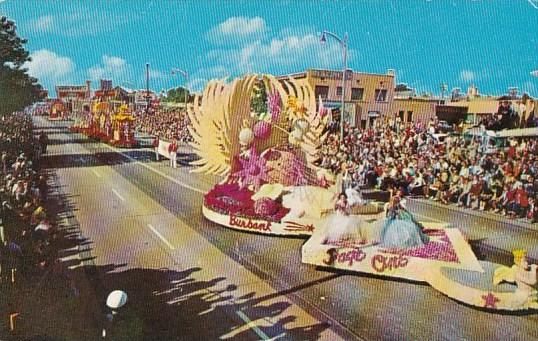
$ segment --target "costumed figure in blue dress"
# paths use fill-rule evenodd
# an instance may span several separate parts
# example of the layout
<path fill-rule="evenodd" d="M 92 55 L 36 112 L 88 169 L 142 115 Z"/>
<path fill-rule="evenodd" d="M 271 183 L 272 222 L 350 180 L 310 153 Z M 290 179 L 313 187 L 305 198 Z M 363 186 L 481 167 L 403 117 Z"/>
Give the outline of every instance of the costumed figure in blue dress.
<path fill-rule="evenodd" d="M 390 201 L 386 210 L 386 217 L 380 232 L 380 244 L 385 247 L 392 248 L 413 248 L 420 247 L 429 242 L 429 238 L 422 230 L 421 226 L 405 208 L 401 202 L 401 198 L 396 195 Z"/>

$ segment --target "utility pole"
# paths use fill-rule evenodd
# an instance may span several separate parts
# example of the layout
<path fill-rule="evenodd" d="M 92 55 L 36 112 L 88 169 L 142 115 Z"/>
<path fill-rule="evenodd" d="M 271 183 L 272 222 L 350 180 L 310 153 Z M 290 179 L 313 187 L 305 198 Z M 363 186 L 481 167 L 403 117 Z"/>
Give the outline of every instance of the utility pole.
<path fill-rule="evenodd" d="M 326 41 L 328 35 L 338 41 L 342 49 L 343 62 L 342 83 L 341 105 L 340 120 L 340 140 L 343 145 L 344 134 L 345 104 L 346 83 L 347 67 L 348 40 L 349 38 L 347 32 L 344 35 L 343 40 L 335 34 L 326 30 L 321 33 L 320 41 L 323 45 Z"/>
<path fill-rule="evenodd" d="M 150 64 L 148 63 L 146 63 L 146 114 L 149 114 L 150 97 L 149 88 L 149 76 L 150 78 L 149 70 Z"/>

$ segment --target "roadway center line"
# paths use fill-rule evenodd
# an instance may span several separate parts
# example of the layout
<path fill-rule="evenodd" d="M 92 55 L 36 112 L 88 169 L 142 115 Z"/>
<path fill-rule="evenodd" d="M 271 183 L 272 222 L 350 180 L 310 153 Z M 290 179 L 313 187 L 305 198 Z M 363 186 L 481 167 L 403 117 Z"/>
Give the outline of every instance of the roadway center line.
<path fill-rule="evenodd" d="M 102 177 L 96 170 L 92 169 L 92 172 L 97 176 L 95 177 L 101 178 Z"/>
<path fill-rule="evenodd" d="M 193 187 L 178 180 L 142 162 L 141 162 L 134 158 L 120 151 L 113 147 L 106 144 L 104 144 L 105 146 L 106 147 L 134 162 L 134 163 L 139 165 L 165 178 L 183 187 L 202 194 L 204 194 L 207 192 L 200 189 Z"/>
<path fill-rule="evenodd" d="M 125 201 L 125 199 L 114 189 L 112 189 L 112 191 L 117 197 L 123 201 Z"/>
<path fill-rule="evenodd" d="M 147 224 L 148 228 L 160 239 L 172 250 L 175 250 L 175 247 L 154 228 L 151 224 Z"/>
<path fill-rule="evenodd" d="M 236 313 L 246 324 L 249 328 L 250 328 L 263 340 L 270 340 L 270 337 L 266 334 L 252 321 L 241 311 L 239 309 Z"/>

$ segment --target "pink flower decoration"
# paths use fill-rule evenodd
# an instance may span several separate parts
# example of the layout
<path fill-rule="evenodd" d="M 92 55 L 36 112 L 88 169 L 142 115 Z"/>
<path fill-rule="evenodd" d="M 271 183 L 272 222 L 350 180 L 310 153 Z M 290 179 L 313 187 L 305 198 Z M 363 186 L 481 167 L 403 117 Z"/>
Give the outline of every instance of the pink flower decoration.
<path fill-rule="evenodd" d="M 257 201 L 257 210 L 255 202 L 250 197 L 255 193 L 245 188 L 241 189 L 237 183 L 226 183 L 224 184 L 218 184 L 204 196 L 204 205 L 210 209 L 225 215 L 231 214 L 245 218 L 260 219 L 271 221 L 278 222 L 289 213 L 289 209 L 285 208 L 279 203 L 268 198 L 264 198 Z M 266 200 L 269 199 L 271 203 Z"/>
<path fill-rule="evenodd" d="M 444 230 L 426 229 L 424 231 L 430 238 L 437 237 L 437 240 L 431 240 L 422 247 L 409 249 L 391 249 L 381 250 L 384 252 L 394 254 L 401 254 L 407 256 L 447 262 L 451 262 L 456 263 L 460 261 L 448 236 Z"/>
<path fill-rule="evenodd" d="M 280 116 L 281 112 L 281 98 L 278 92 L 274 92 L 274 93 L 269 94 L 267 98 L 267 104 L 269 112 L 271 115 L 271 121 L 274 122 L 278 120 Z"/>
<path fill-rule="evenodd" d="M 270 198 L 264 197 L 255 201 L 254 206 L 254 210 L 256 214 L 261 216 L 265 216 L 265 217 L 274 215 L 279 209 L 279 207 L 275 201 Z"/>
<path fill-rule="evenodd" d="M 325 117 L 328 113 L 328 109 L 324 107 L 320 107 L 319 111 L 319 115 L 321 118 Z"/>
<path fill-rule="evenodd" d="M 259 155 L 253 147 L 250 148 L 248 160 L 243 157 L 239 159 L 241 165 L 241 169 L 233 174 L 233 176 L 238 177 L 241 183 L 240 188 L 244 188 L 249 185 L 253 185 L 255 192 L 259 189 L 263 183 L 267 183 L 270 179 L 268 172 L 267 161 Z"/>
<path fill-rule="evenodd" d="M 298 157 L 294 157 L 290 165 L 291 172 L 290 173 L 292 183 L 296 185 L 306 185 L 308 182 L 305 175 L 306 167 Z"/>
<path fill-rule="evenodd" d="M 206 194 L 204 198 L 205 205 L 210 207 L 213 209 L 227 213 L 238 214 L 245 214 L 251 210 L 254 204 L 251 198 L 253 193 L 247 189 L 240 189 L 237 184 L 219 184 Z"/>
<path fill-rule="evenodd" d="M 253 126 L 254 137 L 258 139 L 266 139 L 270 136 L 272 127 L 271 123 L 263 121 L 259 121 Z"/>

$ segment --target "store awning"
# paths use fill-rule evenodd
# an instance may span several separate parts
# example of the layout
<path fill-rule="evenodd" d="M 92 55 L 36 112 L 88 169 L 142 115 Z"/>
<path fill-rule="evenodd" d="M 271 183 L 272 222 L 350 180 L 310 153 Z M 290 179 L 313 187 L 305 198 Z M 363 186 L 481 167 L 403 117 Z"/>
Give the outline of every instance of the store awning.
<path fill-rule="evenodd" d="M 331 102 L 324 102 L 322 106 L 328 109 L 340 109 L 341 107 L 341 103 Z"/>

